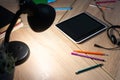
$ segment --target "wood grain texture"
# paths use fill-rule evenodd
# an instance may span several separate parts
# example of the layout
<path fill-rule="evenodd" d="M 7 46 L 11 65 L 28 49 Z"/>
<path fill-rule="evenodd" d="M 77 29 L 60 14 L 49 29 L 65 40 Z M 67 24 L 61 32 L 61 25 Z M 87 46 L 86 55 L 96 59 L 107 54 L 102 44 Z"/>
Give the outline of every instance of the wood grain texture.
<path fill-rule="evenodd" d="M 88 5 L 94 3 L 93 0 L 58 0 L 54 3 L 49 4 L 54 7 L 71 6 L 73 9 L 69 11 L 57 11 L 56 14 L 56 18 L 53 24 L 49 29 L 45 31 L 40 33 L 36 33 L 32 31 L 29 27 L 29 25 L 26 25 L 22 28 L 18 30 L 13 32 L 11 36 L 11 41 L 15 40 L 24 42 L 29 46 L 30 50 L 30 56 L 28 60 L 24 63 L 23 64 L 16 67 L 15 73 L 14 80 L 97 80 L 118 80 L 120 79 L 119 74 L 120 76 L 120 50 L 110 51 L 101 49 L 94 47 L 95 42 L 96 43 L 102 45 L 106 47 L 114 47 L 114 46 L 109 40 L 107 37 L 106 32 L 100 33 L 100 34 L 81 44 L 76 44 L 67 38 L 56 28 L 55 24 L 70 18 L 84 11 L 90 12 L 92 14 L 96 17 L 104 21 L 101 16 L 101 12 L 96 8 L 95 7 L 91 7 Z M 71 52 L 77 49 L 91 51 L 98 51 L 103 52 L 109 54 L 109 56 L 94 56 L 97 57 L 102 58 L 106 60 L 106 62 L 102 62 L 89 59 L 81 57 L 71 55 Z M 106 16 L 106 17 L 111 23 L 116 24 L 120 24 L 120 16 L 116 13 L 120 13 L 120 3 L 119 1 L 117 2 L 106 6 L 110 6 L 115 8 L 112 10 L 105 10 Z M 104 66 L 85 72 L 78 75 L 75 74 L 75 72 L 84 68 L 95 65 L 100 63 L 104 64 Z"/>

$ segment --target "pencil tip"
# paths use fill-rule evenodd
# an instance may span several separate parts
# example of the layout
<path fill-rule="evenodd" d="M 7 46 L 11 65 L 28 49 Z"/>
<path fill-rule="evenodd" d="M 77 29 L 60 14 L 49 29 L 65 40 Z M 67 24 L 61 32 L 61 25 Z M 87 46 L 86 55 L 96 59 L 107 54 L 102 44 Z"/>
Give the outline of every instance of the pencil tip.
<path fill-rule="evenodd" d="M 99 64 L 101 68 L 104 64 Z"/>

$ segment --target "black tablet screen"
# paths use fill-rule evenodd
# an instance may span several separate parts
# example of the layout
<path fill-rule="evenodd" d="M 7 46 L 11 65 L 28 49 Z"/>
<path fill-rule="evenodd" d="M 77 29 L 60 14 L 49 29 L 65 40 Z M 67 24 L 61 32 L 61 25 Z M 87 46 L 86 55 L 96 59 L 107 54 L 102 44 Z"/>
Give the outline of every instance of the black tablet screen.
<path fill-rule="evenodd" d="M 71 38 L 76 42 L 78 42 L 86 38 L 87 37 L 88 37 L 93 34 L 100 30 L 104 29 L 106 26 L 102 24 L 102 23 L 98 21 L 94 18 L 93 18 L 87 14 L 85 13 L 81 13 L 83 14 L 80 14 L 67 20 L 57 24 L 56 26 Z"/>

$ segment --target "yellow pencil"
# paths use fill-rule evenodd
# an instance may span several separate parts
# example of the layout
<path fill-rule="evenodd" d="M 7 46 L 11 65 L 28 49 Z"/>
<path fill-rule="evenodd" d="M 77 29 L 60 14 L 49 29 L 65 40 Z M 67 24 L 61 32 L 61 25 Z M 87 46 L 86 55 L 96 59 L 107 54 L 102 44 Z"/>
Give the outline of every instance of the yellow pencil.
<path fill-rule="evenodd" d="M 108 55 L 101 52 L 94 52 L 86 51 L 78 50 L 74 50 L 74 52 L 82 53 L 87 54 L 100 55 L 105 55 L 103 56 L 107 55 L 106 56 Z"/>

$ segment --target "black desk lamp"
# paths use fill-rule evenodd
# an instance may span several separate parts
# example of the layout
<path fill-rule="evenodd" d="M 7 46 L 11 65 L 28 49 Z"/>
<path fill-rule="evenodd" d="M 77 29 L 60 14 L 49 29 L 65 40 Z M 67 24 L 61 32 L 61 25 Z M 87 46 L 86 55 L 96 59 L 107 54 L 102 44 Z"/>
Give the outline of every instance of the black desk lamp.
<path fill-rule="evenodd" d="M 33 0 L 19 0 L 19 4 L 20 8 L 16 13 L 13 19 L 6 32 L 4 40 L 4 44 L 7 48 L 7 49 L 10 53 L 14 53 L 12 54 L 14 58 L 17 58 L 17 60 L 15 64 L 17 65 L 21 64 L 26 61 L 29 56 L 30 52 L 29 47 L 23 42 L 17 41 L 13 41 L 9 42 L 11 32 L 13 29 L 13 28 L 21 14 L 23 13 L 27 13 L 27 16 L 28 22 L 32 30 L 34 30 L 36 32 L 40 32 L 45 30 L 50 27 L 53 22 L 55 18 L 56 13 L 55 12 L 54 8 L 53 8 L 50 6 L 46 4 L 40 4 L 36 5 L 36 4 L 31 1 Z"/>

